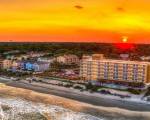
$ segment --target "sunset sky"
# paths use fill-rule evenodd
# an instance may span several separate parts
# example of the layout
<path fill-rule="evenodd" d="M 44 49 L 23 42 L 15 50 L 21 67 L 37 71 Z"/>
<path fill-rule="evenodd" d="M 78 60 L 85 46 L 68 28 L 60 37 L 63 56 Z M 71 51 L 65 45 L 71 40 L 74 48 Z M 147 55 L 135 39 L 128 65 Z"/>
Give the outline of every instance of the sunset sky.
<path fill-rule="evenodd" d="M 54 42 L 58 41 L 63 42 L 123 42 L 123 38 L 125 37 L 129 38 L 127 42 L 144 43 L 150 43 L 150 0 L 0 0 L 0 41 L 41 41 L 41 42 L 45 41 Z"/>

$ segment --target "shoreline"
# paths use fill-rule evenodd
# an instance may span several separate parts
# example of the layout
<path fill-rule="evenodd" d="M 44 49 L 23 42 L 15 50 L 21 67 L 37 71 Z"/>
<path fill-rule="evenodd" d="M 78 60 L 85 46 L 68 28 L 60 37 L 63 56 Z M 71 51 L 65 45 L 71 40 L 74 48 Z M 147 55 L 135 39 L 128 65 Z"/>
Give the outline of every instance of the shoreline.
<path fill-rule="evenodd" d="M 61 97 L 70 99 L 90 104 L 97 106 L 110 107 L 117 107 L 123 109 L 134 111 L 150 111 L 150 104 L 134 102 L 135 101 L 128 101 L 113 99 L 107 98 L 100 96 L 92 96 L 92 94 L 84 95 L 79 92 L 79 93 L 72 91 L 69 88 L 66 92 L 66 90 L 61 90 L 54 86 L 49 85 L 49 88 L 44 87 L 46 86 L 41 86 L 33 85 L 29 83 L 25 83 L 18 81 L 20 82 L 6 82 L 5 84 L 9 86 L 15 87 L 22 88 L 35 91 L 41 93 L 53 95 L 59 96 Z"/>
<path fill-rule="evenodd" d="M 26 89 L 28 90 L 32 90 L 37 92 L 47 94 L 59 96 L 61 97 L 70 99 L 85 103 L 87 103 L 93 105 L 107 107 L 115 107 L 128 110 L 135 111 L 142 111 L 149 112 L 150 110 L 150 103 L 149 103 L 145 101 L 138 101 L 127 99 L 123 99 L 111 96 L 104 95 L 96 93 L 92 93 L 92 94 L 88 92 L 84 91 L 85 92 L 81 92 L 78 90 L 74 90 L 76 89 L 62 87 L 60 86 L 43 83 L 34 82 L 30 83 L 24 80 L 16 81 L 11 80 L 10 78 L 6 78 L 0 77 L 0 83 L 3 83 L 9 86 Z"/>
<path fill-rule="evenodd" d="M 40 93 L 31 90 L 21 89 L 23 88 L 18 88 L 2 85 L 0 87 L 0 95 L 14 97 L 16 97 L 30 101 L 40 103 L 54 105 L 62 107 L 73 111 L 80 112 L 92 115 L 92 116 L 101 117 L 106 117 L 111 119 L 116 118 L 127 118 L 130 120 L 136 120 L 140 118 L 142 118 L 142 120 L 149 120 L 150 118 L 150 112 L 143 112 L 131 111 L 118 108 L 110 107 L 95 106 L 90 104 L 84 103 L 69 99 L 52 95 Z"/>

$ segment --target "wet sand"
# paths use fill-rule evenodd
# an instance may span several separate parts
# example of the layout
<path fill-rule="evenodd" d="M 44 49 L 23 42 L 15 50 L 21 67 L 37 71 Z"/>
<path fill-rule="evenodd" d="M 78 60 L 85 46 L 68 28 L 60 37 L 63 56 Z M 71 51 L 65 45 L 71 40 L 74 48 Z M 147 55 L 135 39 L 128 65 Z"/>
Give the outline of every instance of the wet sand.
<path fill-rule="evenodd" d="M 35 92 L 31 90 L 21 89 L 23 88 L 18 88 L 2 85 L 0 85 L 0 97 L 8 97 L 6 96 L 13 97 L 19 97 L 19 98 L 35 102 L 47 104 L 59 106 L 64 108 L 72 110 L 77 112 L 81 112 L 95 116 L 100 117 L 105 117 L 111 120 L 138 120 L 136 119 L 143 120 L 150 120 L 150 112 L 132 111 L 121 109 L 120 108 L 108 107 L 95 106 L 90 104 L 79 102 L 77 101 L 64 98 L 52 95 Z"/>

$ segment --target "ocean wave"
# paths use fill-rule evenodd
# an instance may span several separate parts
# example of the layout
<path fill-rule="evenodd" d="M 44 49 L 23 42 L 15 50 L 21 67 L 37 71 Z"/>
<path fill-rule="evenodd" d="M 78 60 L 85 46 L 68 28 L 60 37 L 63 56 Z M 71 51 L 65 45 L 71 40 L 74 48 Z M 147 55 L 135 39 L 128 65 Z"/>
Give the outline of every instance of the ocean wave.
<path fill-rule="evenodd" d="M 62 108 L 62 107 L 52 105 L 48 105 L 41 103 L 36 103 L 25 100 L 23 100 L 19 98 L 0 98 L 0 116 L 2 120 L 104 120 L 104 118 L 99 118 L 83 113 L 71 111 L 72 110 Z"/>

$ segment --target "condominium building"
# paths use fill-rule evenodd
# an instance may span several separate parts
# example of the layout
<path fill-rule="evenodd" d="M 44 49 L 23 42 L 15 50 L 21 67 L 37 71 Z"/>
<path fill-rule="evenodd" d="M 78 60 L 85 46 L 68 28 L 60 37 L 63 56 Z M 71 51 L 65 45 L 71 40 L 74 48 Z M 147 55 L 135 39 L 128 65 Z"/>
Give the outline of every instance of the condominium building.
<path fill-rule="evenodd" d="M 98 57 L 93 57 L 86 59 L 82 59 L 81 63 L 80 64 L 80 77 L 86 80 L 110 80 L 114 81 L 131 82 L 149 83 L 150 83 L 150 62 L 145 62 L 131 61 L 121 60 L 103 59 L 98 59 Z"/>
<path fill-rule="evenodd" d="M 57 62 L 65 64 L 72 64 L 73 63 L 78 64 L 79 63 L 79 59 L 78 56 L 70 54 L 69 55 L 65 55 L 57 57 L 56 60 Z"/>

